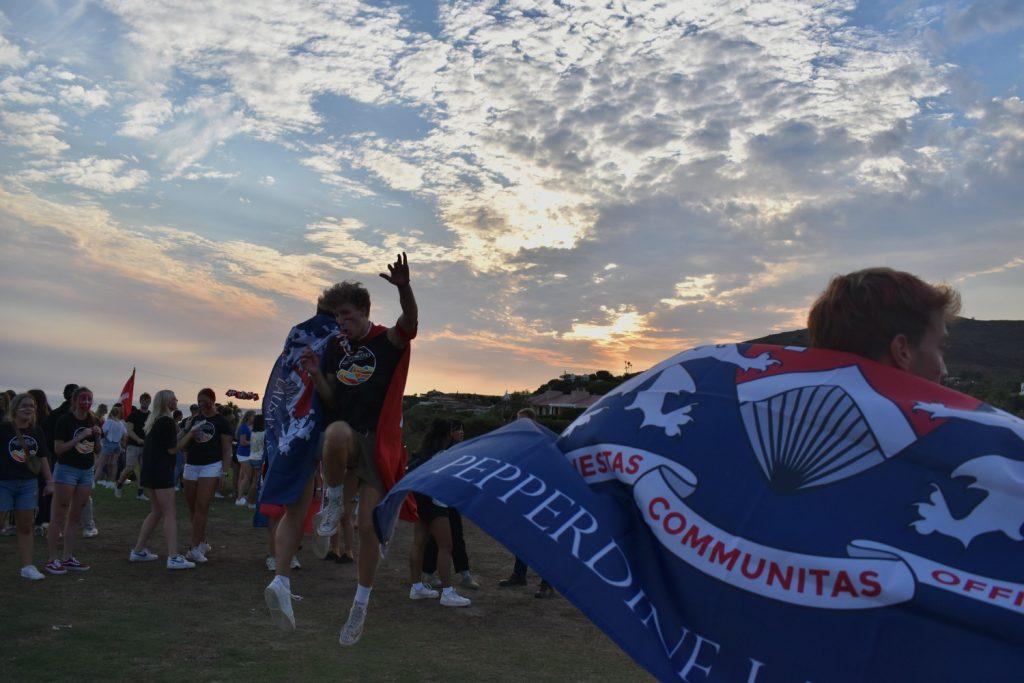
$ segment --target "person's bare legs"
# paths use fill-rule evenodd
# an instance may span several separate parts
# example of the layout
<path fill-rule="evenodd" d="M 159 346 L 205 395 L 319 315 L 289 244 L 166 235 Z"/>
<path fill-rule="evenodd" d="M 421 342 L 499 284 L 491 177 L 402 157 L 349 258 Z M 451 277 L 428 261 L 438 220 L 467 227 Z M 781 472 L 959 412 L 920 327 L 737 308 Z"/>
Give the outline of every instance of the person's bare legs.
<path fill-rule="evenodd" d="M 381 493 L 371 486 L 364 483 L 360 486 L 359 503 L 359 543 L 360 549 L 358 561 L 358 582 L 360 587 L 372 588 L 373 583 L 380 556 L 379 545 L 374 528 L 372 515 L 375 508 L 380 502 L 382 498 Z"/>
<path fill-rule="evenodd" d="M 69 508 L 74 494 L 75 486 L 56 482 L 52 498 L 51 519 L 48 529 L 48 553 L 50 561 L 65 559 L 58 556 L 58 547 L 61 537 L 65 532 Z"/>
<path fill-rule="evenodd" d="M 411 584 L 421 583 L 424 550 L 430 534 L 429 526 L 418 520 L 414 525 L 413 547 L 409 557 L 409 580 Z"/>
<path fill-rule="evenodd" d="M 276 528 L 275 547 L 275 575 L 290 579 L 291 561 L 298 549 L 301 542 L 304 522 L 313 493 L 314 476 L 310 476 L 308 483 L 297 501 L 284 507 L 286 511 L 278 523 Z"/>
<path fill-rule="evenodd" d="M 430 532 L 434 537 L 438 547 L 437 564 L 438 575 L 443 589 L 451 586 L 452 556 L 452 540 L 450 523 L 446 514 L 433 519 L 430 525 Z M 420 554 L 420 567 L 422 571 L 422 548 Z M 424 537 L 424 547 L 426 542 Z"/>
<path fill-rule="evenodd" d="M 33 564 L 33 545 L 34 541 L 33 536 L 35 512 L 32 508 L 28 510 L 19 510 L 13 511 L 13 515 L 17 534 L 17 543 L 21 559 L 22 568 Z"/>
<path fill-rule="evenodd" d="M 134 547 L 135 552 L 140 552 L 146 548 L 150 537 L 163 515 L 162 509 L 154 494 L 150 498 L 151 509 L 149 513 L 142 523 L 137 541 Z M 152 488 L 149 493 L 153 493 Z"/>
<path fill-rule="evenodd" d="M 220 480 L 219 477 L 201 477 L 195 484 L 195 500 L 192 521 L 191 545 L 194 549 L 206 540 L 206 530 L 209 508 Z"/>
<path fill-rule="evenodd" d="M 274 557 L 276 563 L 276 533 L 282 517 L 280 516 L 270 518 L 268 529 L 268 557 Z"/>
<path fill-rule="evenodd" d="M 237 485 L 236 498 L 246 498 L 248 493 L 250 481 L 252 473 L 252 469 L 247 462 L 239 463 L 239 475 L 236 481 Z"/>
<path fill-rule="evenodd" d="M 69 558 L 74 556 L 74 547 L 77 535 L 79 530 L 82 511 L 91 494 L 91 486 L 76 486 L 74 490 L 67 513 L 67 518 L 63 541 L 64 558 Z"/>

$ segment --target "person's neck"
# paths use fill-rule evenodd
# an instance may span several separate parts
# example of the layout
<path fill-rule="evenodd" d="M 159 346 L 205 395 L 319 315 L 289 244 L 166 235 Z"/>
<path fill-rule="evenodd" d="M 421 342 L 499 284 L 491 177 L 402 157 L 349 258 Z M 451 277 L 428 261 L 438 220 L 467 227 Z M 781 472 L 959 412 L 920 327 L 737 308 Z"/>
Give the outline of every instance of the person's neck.
<path fill-rule="evenodd" d="M 76 408 L 73 410 L 73 414 L 77 419 L 82 420 L 88 415 L 88 411 L 83 410 Z"/>
<path fill-rule="evenodd" d="M 24 429 L 30 426 L 31 420 L 27 418 L 14 418 L 14 425 L 20 429 Z"/>
<path fill-rule="evenodd" d="M 200 412 L 203 417 L 210 418 L 214 417 L 217 413 L 216 409 L 209 412 L 203 411 Z"/>
<path fill-rule="evenodd" d="M 351 341 L 355 342 L 359 342 L 365 339 L 369 334 L 371 330 L 373 325 L 371 320 L 367 319 L 366 325 L 363 331 L 359 336 L 351 337 Z"/>

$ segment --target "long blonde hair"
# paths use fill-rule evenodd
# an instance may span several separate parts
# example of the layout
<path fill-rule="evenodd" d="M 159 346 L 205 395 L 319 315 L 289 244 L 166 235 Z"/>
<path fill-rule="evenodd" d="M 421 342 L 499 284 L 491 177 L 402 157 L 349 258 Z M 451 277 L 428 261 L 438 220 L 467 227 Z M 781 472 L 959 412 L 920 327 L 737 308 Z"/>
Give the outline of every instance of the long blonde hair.
<path fill-rule="evenodd" d="M 153 398 L 151 407 L 151 411 L 144 425 L 144 431 L 148 434 L 152 429 L 156 421 L 161 417 L 171 415 L 170 403 L 175 397 L 174 392 L 167 389 L 157 391 Z"/>
<path fill-rule="evenodd" d="M 4 416 L 10 422 L 14 423 L 15 416 L 22 402 L 29 399 L 36 403 L 36 400 L 34 396 L 26 392 L 18 394 L 12 399 L 10 401 Z M 34 411 L 29 426 L 35 426 L 36 422 L 36 411 Z"/>

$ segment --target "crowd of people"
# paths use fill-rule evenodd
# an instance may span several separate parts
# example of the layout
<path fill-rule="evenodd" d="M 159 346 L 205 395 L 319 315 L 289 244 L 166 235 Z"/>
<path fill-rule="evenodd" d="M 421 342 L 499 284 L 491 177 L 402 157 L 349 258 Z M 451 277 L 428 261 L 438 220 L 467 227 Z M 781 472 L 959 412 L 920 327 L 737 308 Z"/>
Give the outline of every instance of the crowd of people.
<path fill-rule="evenodd" d="M 235 505 L 256 508 L 268 525 L 266 568 L 275 574 L 263 594 L 273 622 L 285 630 L 295 629 L 291 575 L 303 535 L 310 535 L 316 557 L 356 565 L 358 586 L 338 642 L 353 646 L 361 637 L 380 554 L 372 517 L 373 510 L 402 475 L 464 439 L 462 423 L 435 420 L 415 458 L 408 459 L 401 438 L 401 403 L 411 343 L 418 328 L 418 311 L 410 284 L 408 262 L 403 253 L 382 277 L 398 289 L 401 316 L 392 328 L 371 323 L 369 292 L 359 283 L 342 282 L 322 292 L 312 322 L 335 322 L 338 332 L 326 337 L 319 353 L 307 347 L 298 364 L 326 414 L 312 449 L 301 457 L 276 458 L 287 470 L 267 467 L 264 416 L 250 412 L 238 417 L 217 402 L 214 390 L 204 387 L 184 417 L 171 390 L 141 395 L 138 407 L 93 405 L 93 394 L 86 386 L 67 385 L 62 403 L 52 411 L 42 390 L 2 393 L 0 432 L 8 452 L 0 461 L 0 511 L 8 511 L 18 540 L 22 578 L 45 579 L 33 561 L 33 527 L 48 539 L 45 572 L 55 575 L 88 571 L 90 566 L 76 556 L 76 539 L 98 535 L 91 493 L 95 482 L 121 493 L 129 480 L 137 483 L 136 497 L 151 506 L 127 559 L 137 563 L 160 559 L 148 547 L 156 529 L 162 525 L 168 570 L 187 570 L 207 562 L 210 548 L 206 533 L 211 503 L 233 470 Z M 946 373 L 941 353 L 947 336 L 945 324 L 960 310 L 956 291 L 930 285 L 909 274 L 881 268 L 835 278 L 810 311 L 812 345 L 857 353 L 937 383 Z M 461 516 L 443 502 L 418 493 L 406 519 L 415 523 L 409 566 L 410 600 L 436 600 L 445 607 L 465 607 L 472 602 L 456 588 L 480 588 L 470 570 Z M 175 493 L 183 490 L 190 520 L 187 551 L 178 548 Z M 527 563 L 516 557 L 511 575 L 499 584 L 507 588 L 526 585 Z M 542 579 L 536 597 L 552 597 L 553 589 Z M 857 320 L 874 320 L 867 331 Z M 527 410 L 518 419 L 534 418 Z"/>

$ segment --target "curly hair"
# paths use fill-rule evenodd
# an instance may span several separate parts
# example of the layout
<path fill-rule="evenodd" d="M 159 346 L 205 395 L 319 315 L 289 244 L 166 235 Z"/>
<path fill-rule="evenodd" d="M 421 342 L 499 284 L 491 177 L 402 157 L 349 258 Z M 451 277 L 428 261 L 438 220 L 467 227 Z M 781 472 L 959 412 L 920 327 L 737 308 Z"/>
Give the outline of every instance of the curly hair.
<path fill-rule="evenodd" d="M 370 294 L 360 282 L 343 281 L 330 286 L 321 293 L 317 303 L 318 308 L 334 313 L 341 306 L 349 303 L 368 317 L 370 309 Z"/>

